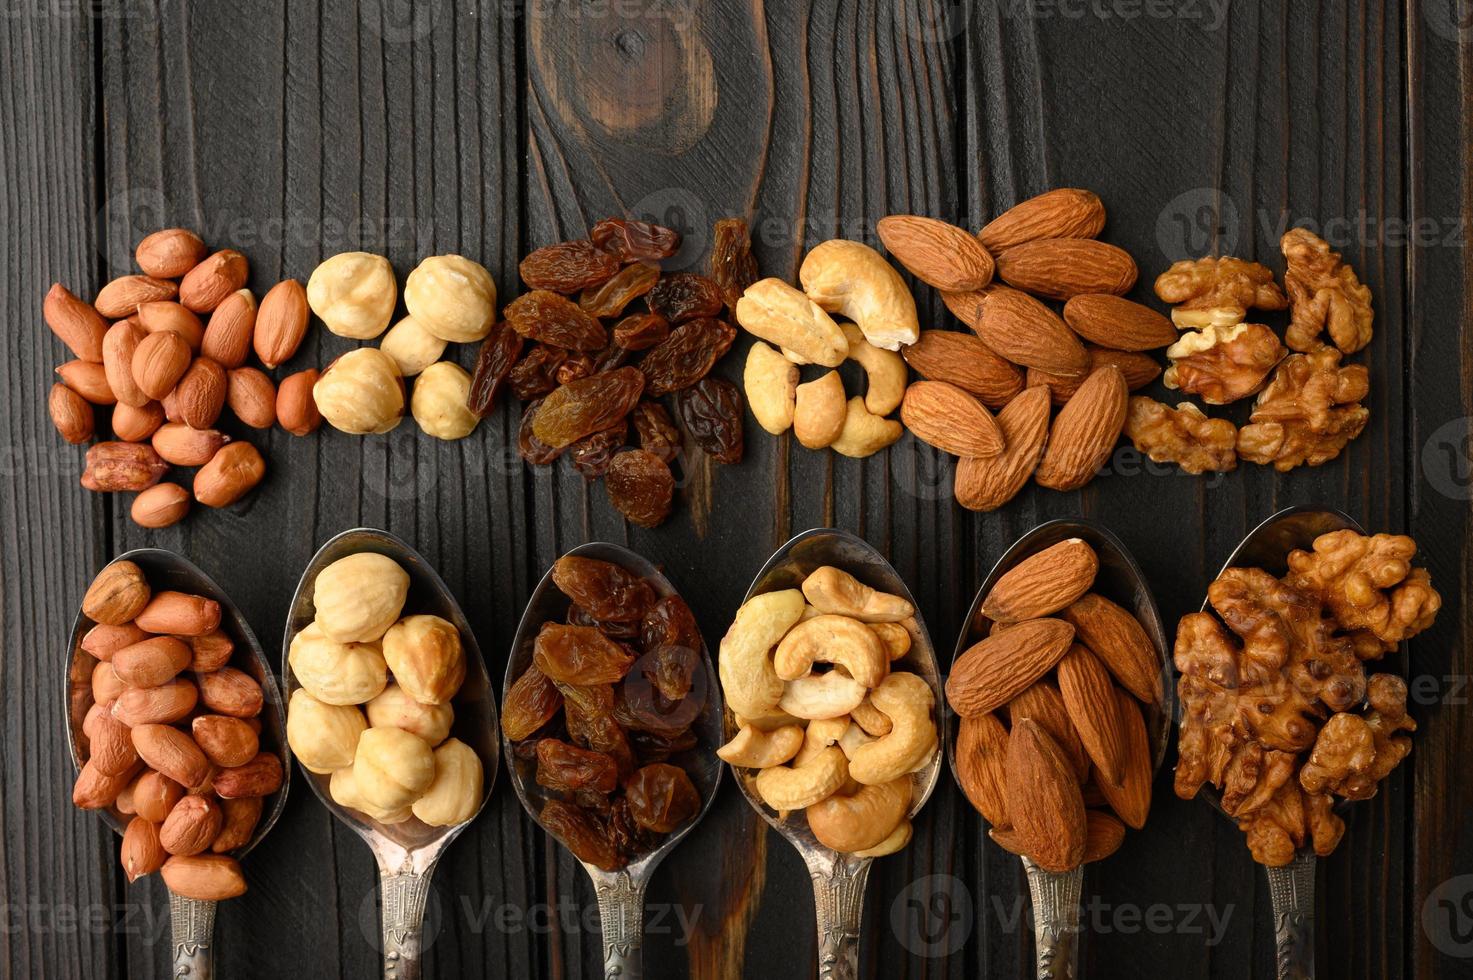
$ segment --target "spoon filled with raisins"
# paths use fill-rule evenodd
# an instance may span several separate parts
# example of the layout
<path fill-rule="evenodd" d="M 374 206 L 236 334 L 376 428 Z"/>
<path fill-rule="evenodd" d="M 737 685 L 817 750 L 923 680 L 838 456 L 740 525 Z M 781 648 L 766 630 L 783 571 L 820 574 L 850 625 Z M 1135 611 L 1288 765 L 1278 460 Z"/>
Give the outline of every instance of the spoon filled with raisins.
<path fill-rule="evenodd" d="M 593 882 L 601 915 L 605 975 L 631 979 L 642 975 L 643 894 L 656 866 L 705 814 L 714 799 L 722 771 L 714 752 L 721 739 L 722 705 L 714 670 L 693 613 L 671 584 L 649 561 L 621 546 L 598 542 L 582 545 L 557 560 L 533 592 L 511 650 L 503 690 L 502 733 L 514 787 L 526 811 L 583 864 Z"/>

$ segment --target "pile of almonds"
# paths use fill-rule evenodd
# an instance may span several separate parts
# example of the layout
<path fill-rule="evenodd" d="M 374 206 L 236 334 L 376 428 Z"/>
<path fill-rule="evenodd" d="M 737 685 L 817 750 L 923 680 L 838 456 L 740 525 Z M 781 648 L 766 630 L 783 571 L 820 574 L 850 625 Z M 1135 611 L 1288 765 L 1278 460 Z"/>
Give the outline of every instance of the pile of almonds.
<path fill-rule="evenodd" d="M 1070 538 L 1028 557 L 1001 576 L 982 602 L 974 629 L 982 638 L 959 656 L 945 685 L 946 700 L 961 718 L 956 747 L 956 774 L 969 800 L 991 825 L 990 835 L 1001 847 L 1027 856 L 1046 870 L 1062 872 L 1108 856 L 1121 845 L 1126 827 L 1141 829 L 1149 812 L 1153 765 L 1142 707 L 1160 703 L 1159 657 L 1144 629 L 1129 611 L 1093 591 L 1099 559 L 1087 542 Z"/>
<path fill-rule="evenodd" d="M 258 304 L 246 285 L 248 262 L 240 252 L 225 248 L 209 254 L 199 236 L 183 228 L 154 232 L 138 244 L 135 257 L 142 274 L 125 275 L 106 283 L 89 304 L 58 283 L 53 285 L 42 303 L 45 322 L 76 358 L 59 366 L 47 403 L 54 425 L 68 444 L 83 444 L 98 436 L 97 407 L 110 407 L 111 437 L 89 447 L 81 485 L 97 492 L 136 491 L 130 515 L 142 527 L 172 526 L 187 514 L 192 499 L 213 508 L 237 502 L 263 479 L 266 463 L 254 445 L 234 440 L 215 426 L 227 406 L 244 425 L 263 430 L 277 424 L 299 436 L 314 430 L 320 421 L 310 395 L 316 372 L 303 372 L 286 377 L 279 388 L 262 369 L 247 363 L 253 351 L 265 369 L 273 369 L 294 355 L 307 328 L 307 303 L 301 285 L 291 278 L 274 286 Z M 198 467 L 191 490 L 163 479 L 171 467 Z"/>
<path fill-rule="evenodd" d="M 83 600 L 82 613 L 93 622 L 79 648 L 96 660 L 91 675 L 91 705 L 82 724 L 82 767 L 73 789 L 73 804 L 88 810 L 110 809 L 128 819 L 122 845 L 121 863 L 130 881 L 159 870 L 171 891 L 196 900 L 219 900 L 237 896 L 247 889 L 237 862 L 230 854 L 248 843 L 263 811 L 264 798 L 278 791 L 284 781 L 281 757 L 259 746 L 264 695 L 255 678 L 229 664 L 236 645 L 221 624 L 221 607 L 213 599 L 172 591 L 154 592 L 138 564 L 124 560 L 106 565 L 90 586 Z"/>

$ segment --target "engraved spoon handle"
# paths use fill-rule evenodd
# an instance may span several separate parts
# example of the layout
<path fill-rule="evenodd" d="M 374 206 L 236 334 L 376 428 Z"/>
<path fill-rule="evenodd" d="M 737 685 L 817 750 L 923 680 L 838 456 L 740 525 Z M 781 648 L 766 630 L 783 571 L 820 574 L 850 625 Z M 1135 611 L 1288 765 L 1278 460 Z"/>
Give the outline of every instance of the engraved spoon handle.
<path fill-rule="evenodd" d="M 213 932 L 217 902 L 187 898 L 170 891 L 170 917 L 173 953 L 173 975 L 191 980 L 213 980 Z"/>
<path fill-rule="evenodd" d="M 1083 867 L 1062 873 L 1050 872 L 1039 867 L 1031 861 L 1024 860 L 1031 897 L 1035 939 L 1037 980 L 1074 980 L 1078 974 L 1078 941 L 1080 930 L 1079 913 L 1083 874 Z"/>
<path fill-rule="evenodd" d="M 600 918 L 604 958 L 604 976 L 624 980 L 639 980 L 643 973 L 642 951 L 645 880 L 633 878 L 626 870 L 607 876 L 595 876 L 594 883 Z"/>
<path fill-rule="evenodd" d="M 380 874 L 383 973 L 385 980 L 418 980 L 421 974 L 421 945 L 423 922 L 430 881 L 430 872 L 406 871 Z"/>
<path fill-rule="evenodd" d="M 1316 855 L 1311 851 L 1297 853 L 1289 864 L 1281 867 L 1267 867 L 1275 928 L 1276 968 L 1278 980 L 1314 980 L 1315 931 L 1314 927 Z"/>
<path fill-rule="evenodd" d="M 867 879 L 872 863 L 871 859 L 855 859 L 833 852 L 808 855 L 808 867 L 813 882 L 818 934 L 818 980 L 856 980 L 858 972 L 860 930 Z"/>

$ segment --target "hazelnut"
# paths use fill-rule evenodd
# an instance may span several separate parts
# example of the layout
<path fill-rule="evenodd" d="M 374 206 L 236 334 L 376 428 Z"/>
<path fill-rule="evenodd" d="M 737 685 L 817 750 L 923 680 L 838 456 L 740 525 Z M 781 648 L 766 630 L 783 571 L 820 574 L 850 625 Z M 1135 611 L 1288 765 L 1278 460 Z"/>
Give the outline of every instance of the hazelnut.
<path fill-rule="evenodd" d="M 377 643 L 339 642 L 324 636 L 318 624 L 314 622 L 297 635 L 290 645 L 288 661 L 296 679 L 313 698 L 330 705 L 357 705 L 369 701 L 383 690 L 387 682 L 385 661 Z"/>
<path fill-rule="evenodd" d="M 488 334 L 494 320 L 497 288 L 484 266 L 458 255 L 427 256 L 409 275 L 405 282 L 404 297 L 409 314 L 428 332 L 447 341 L 460 342 L 480 341 Z"/>
<path fill-rule="evenodd" d="M 343 355 L 331 363 L 312 387 L 313 399 L 321 416 L 337 429 L 352 434 L 376 434 L 388 432 L 398 425 L 403 413 L 405 400 L 403 382 L 392 358 L 375 348 L 359 348 Z"/>
<path fill-rule="evenodd" d="M 417 736 L 398 728 L 369 728 L 360 736 L 353 764 L 353 780 L 362 799 L 375 808 L 392 811 L 409 806 L 425 792 L 434 780 L 436 766 L 433 752 L 428 744 Z"/>
<path fill-rule="evenodd" d="M 473 749 L 457 739 L 449 739 L 433 752 L 435 771 L 433 780 L 422 796 L 412 804 L 412 813 L 424 823 L 433 826 L 450 826 L 466 822 L 476 814 L 482 800 L 483 772 L 480 760 Z"/>
<path fill-rule="evenodd" d="M 355 339 L 371 339 L 382 333 L 388 325 L 396 303 L 397 289 L 392 267 L 384 257 L 363 252 L 346 252 L 331 257 L 320 264 L 311 275 L 306 289 L 308 302 L 312 310 L 334 334 Z"/>
<path fill-rule="evenodd" d="M 406 316 L 391 328 L 384 336 L 380 343 L 380 349 L 392 358 L 403 376 L 412 377 L 440 359 L 447 345 L 446 341 L 430 333 L 411 316 Z"/>
<path fill-rule="evenodd" d="M 398 684 L 416 700 L 428 704 L 445 704 L 456 693 L 465 677 L 465 658 L 458 630 L 449 622 L 434 615 L 413 615 L 400 620 L 383 636 L 383 655 Z"/>
<path fill-rule="evenodd" d="M 340 642 L 377 641 L 398 620 L 409 588 L 409 576 L 394 560 L 384 555 L 368 552 L 360 552 L 335 561 L 322 570 L 315 581 L 313 599 L 317 624 L 325 635 Z"/>
<path fill-rule="evenodd" d="M 412 812 L 409 806 L 390 809 L 379 808 L 368 802 L 360 792 L 354 766 L 350 766 L 333 771 L 329 784 L 329 792 L 334 801 L 341 805 L 361 812 L 382 825 L 391 825 L 405 822 L 411 818 Z"/>
<path fill-rule="evenodd" d="M 480 419 L 467 407 L 472 378 L 465 370 L 453 362 L 443 361 L 431 365 L 425 369 L 414 385 L 411 406 L 413 416 L 425 433 L 440 439 L 451 440 L 463 438 L 472 433 Z"/>
<path fill-rule="evenodd" d="M 305 688 L 292 693 L 288 706 L 287 725 L 288 743 L 299 761 L 309 770 L 316 773 L 327 773 L 352 765 L 359 737 L 367 727 L 362 711 L 355 706 L 327 704 L 314 698 Z"/>
<path fill-rule="evenodd" d="M 432 746 L 440 744 L 448 737 L 454 714 L 450 705 L 430 705 L 417 701 L 397 683 L 393 683 L 366 705 L 369 726 L 378 727 L 395 727 L 404 729 L 422 738 Z"/>

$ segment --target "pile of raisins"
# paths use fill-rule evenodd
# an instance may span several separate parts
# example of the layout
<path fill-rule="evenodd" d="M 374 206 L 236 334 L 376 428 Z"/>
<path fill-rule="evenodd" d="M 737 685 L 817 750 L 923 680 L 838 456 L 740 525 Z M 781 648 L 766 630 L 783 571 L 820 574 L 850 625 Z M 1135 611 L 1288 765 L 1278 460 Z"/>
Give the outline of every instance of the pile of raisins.
<path fill-rule="evenodd" d="M 508 689 L 500 722 L 513 747 L 513 763 L 546 791 L 539 819 L 576 857 L 606 870 L 618 870 L 659 847 L 664 837 L 698 816 L 703 802 L 684 765 L 700 766 L 694 729 L 708 692 L 701 670 L 702 639 L 692 611 L 679 596 L 658 597 L 650 582 L 614 563 L 567 555 L 554 564 L 553 581 L 571 601 L 565 622 L 544 622 L 536 638 L 531 664 Z"/>
<path fill-rule="evenodd" d="M 530 291 L 511 302 L 479 351 L 468 404 L 480 418 L 490 414 L 503 387 L 526 404 L 518 441 L 519 452 L 531 464 L 549 464 L 564 454 L 587 480 L 603 477 L 612 504 L 632 523 L 651 528 L 669 518 L 683 437 L 720 463 L 738 463 L 743 455 L 743 399 L 735 385 L 707 375 L 731 347 L 738 333 L 730 321 L 737 298 L 758 276 L 747 223 L 737 218 L 716 221 L 708 275 L 687 272 L 663 273 L 659 264 L 680 249 L 679 232 L 640 221 L 611 218 L 596 223 L 588 238 L 538 248 L 521 261 L 518 272 Z"/>

